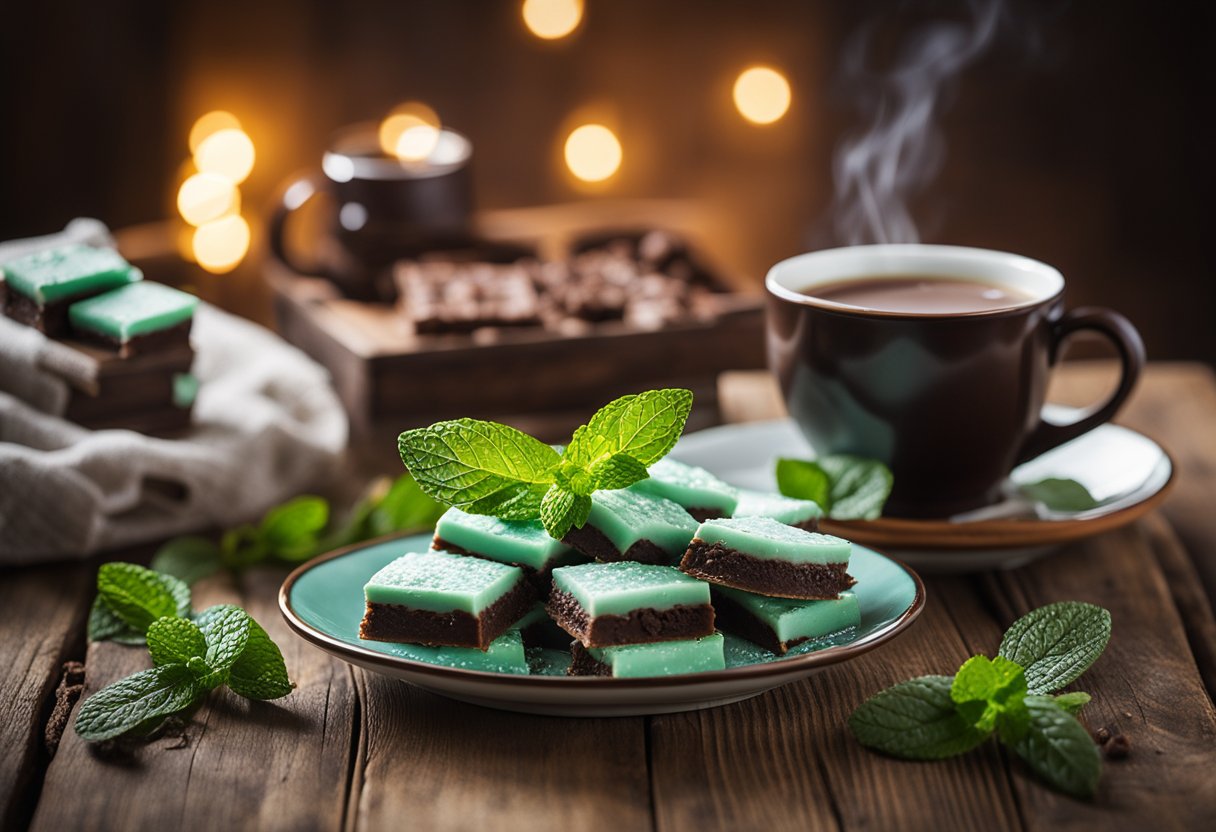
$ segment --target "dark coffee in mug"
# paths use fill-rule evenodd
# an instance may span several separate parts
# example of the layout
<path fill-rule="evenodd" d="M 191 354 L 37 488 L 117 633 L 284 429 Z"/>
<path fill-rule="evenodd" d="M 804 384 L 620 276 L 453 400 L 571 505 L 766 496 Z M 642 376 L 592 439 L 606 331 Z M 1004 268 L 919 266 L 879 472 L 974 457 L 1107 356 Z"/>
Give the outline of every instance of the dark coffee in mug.
<path fill-rule="evenodd" d="M 979 249 L 928 245 L 874 245 L 814 252 L 776 264 L 765 279 L 769 296 L 767 337 L 770 366 L 779 380 L 789 412 L 818 454 L 852 454 L 882 460 L 894 471 L 894 487 L 885 511 L 889 516 L 946 517 L 996 501 L 1011 468 L 1110 420 L 1131 391 L 1144 359 L 1143 346 L 1134 328 L 1119 314 L 1100 308 L 1063 309 L 1063 275 L 1048 265 L 1016 255 Z M 1069 425 L 1046 423 L 1040 415 L 1051 370 L 1067 337 L 1080 330 L 1094 330 L 1113 342 L 1124 368 L 1116 393 Z"/>

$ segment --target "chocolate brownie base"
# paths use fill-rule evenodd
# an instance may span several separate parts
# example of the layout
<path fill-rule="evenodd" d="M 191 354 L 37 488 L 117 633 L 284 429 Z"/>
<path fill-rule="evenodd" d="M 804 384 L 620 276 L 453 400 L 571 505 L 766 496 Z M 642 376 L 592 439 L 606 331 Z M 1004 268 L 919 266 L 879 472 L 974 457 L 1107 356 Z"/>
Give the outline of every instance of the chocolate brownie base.
<path fill-rule="evenodd" d="M 42 305 L 9 287 L 4 305 L 4 314 L 17 322 L 33 328 L 49 336 L 55 337 L 66 333 L 68 329 L 68 308 L 71 303 L 83 299 L 88 296 L 74 297 L 70 299 Z"/>
<path fill-rule="evenodd" d="M 573 596 L 554 587 L 546 607 L 552 619 L 585 647 L 597 647 L 698 638 L 712 634 L 714 630 L 714 611 L 711 605 L 680 605 L 660 610 L 646 608 L 634 610 L 627 615 L 607 615 L 589 616 Z"/>
<path fill-rule="evenodd" d="M 589 524 L 585 524 L 582 528 L 572 528 L 561 541 L 586 555 L 601 562 L 632 561 L 649 564 L 671 565 L 673 559 L 667 552 L 649 540 L 640 540 L 634 543 L 623 553 L 599 530 Z"/>
<path fill-rule="evenodd" d="M 595 659 L 590 654 L 581 644 L 575 642 L 570 645 L 572 660 L 567 670 L 567 675 L 574 676 L 588 676 L 611 677 L 613 672 L 610 666 Z"/>
<path fill-rule="evenodd" d="M 778 655 L 785 654 L 789 648 L 806 641 L 805 637 L 782 642 L 772 628 L 734 600 L 718 592 L 712 592 L 712 600 L 718 623 L 718 629 L 744 638 Z"/>
<path fill-rule="evenodd" d="M 488 607 L 478 617 L 460 610 L 444 613 L 426 611 L 395 604 L 367 603 L 366 612 L 360 627 L 360 638 L 370 640 L 413 643 L 436 646 L 472 647 L 484 650 L 524 615 L 536 600 L 535 589 L 527 580 L 521 582 Z"/>
<path fill-rule="evenodd" d="M 780 560 L 757 558 L 717 543 L 709 544 L 694 538 L 678 567 L 685 573 L 709 582 L 769 596 L 805 600 L 821 600 L 838 598 L 840 592 L 849 589 L 856 581 L 846 572 L 847 564 L 806 564 Z"/>
<path fill-rule="evenodd" d="M 158 331 L 136 336 L 124 341 L 105 334 L 74 326 L 71 331 L 79 340 L 115 351 L 119 357 L 124 358 L 160 351 L 190 349 L 190 336 L 192 329 L 192 318 L 172 327 Z"/>
<path fill-rule="evenodd" d="M 719 509 L 695 507 L 685 509 L 698 523 L 702 523 L 712 519 L 718 519 L 727 516 Z"/>
<path fill-rule="evenodd" d="M 552 584 L 552 567 L 539 571 L 527 565 L 521 564 L 510 564 L 516 566 L 524 572 L 526 577 L 536 590 L 539 600 L 547 600 Z M 430 548 L 455 554 L 497 562 L 504 562 L 497 559 L 489 557 L 481 553 L 458 546 L 447 541 L 435 534 Z"/>

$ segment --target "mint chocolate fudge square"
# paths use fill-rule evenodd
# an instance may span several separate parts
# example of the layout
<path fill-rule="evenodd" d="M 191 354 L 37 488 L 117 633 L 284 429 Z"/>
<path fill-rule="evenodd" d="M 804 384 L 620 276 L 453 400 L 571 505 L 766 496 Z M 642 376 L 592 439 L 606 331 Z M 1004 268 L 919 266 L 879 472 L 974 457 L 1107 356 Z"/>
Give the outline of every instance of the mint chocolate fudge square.
<path fill-rule="evenodd" d="M 62 335 L 68 329 L 68 307 L 71 302 L 140 281 L 143 274 L 112 249 L 76 244 L 32 253 L 6 262 L 2 267 L 8 292 L 3 312 L 9 317 L 53 336 Z"/>
<path fill-rule="evenodd" d="M 815 531 L 823 514 L 822 508 L 816 502 L 787 497 L 781 494 L 742 489 L 738 490 L 738 502 L 731 518 L 750 517 L 765 517 L 809 531 Z"/>
<path fill-rule="evenodd" d="M 636 561 L 644 563 L 675 565 L 686 548 L 697 527 L 697 522 L 679 505 L 669 500 L 629 489 L 594 492 L 587 522 L 582 528 L 572 528 L 563 540 L 589 557 L 601 561 Z"/>
<path fill-rule="evenodd" d="M 721 586 L 714 586 L 712 595 L 719 628 L 727 632 L 741 636 L 776 654 L 785 654 L 791 647 L 856 627 L 860 624 L 860 608 L 853 591 L 844 591 L 837 599 L 807 601 L 765 596 Z"/>
<path fill-rule="evenodd" d="M 852 544 L 838 537 L 810 532 L 764 517 L 747 517 L 708 521 L 700 525 L 681 562 L 680 569 L 687 574 L 714 584 L 769 596 L 808 600 L 835 599 L 855 582 L 846 572 Z"/>
<path fill-rule="evenodd" d="M 85 300 L 73 302 L 68 311 L 71 328 L 76 334 L 118 350 L 123 357 L 150 350 L 189 347 L 189 336 L 198 299 L 189 294 L 159 283 L 142 281 L 108 291 Z"/>
<path fill-rule="evenodd" d="M 664 458 L 649 467 L 649 477 L 632 485 L 631 489 L 670 500 L 680 505 L 697 521 L 732 516 L 738 501 L 736 489 L 699 467 Z"/>
<path fill-rule="evenodd" d="M 535 590 L 520 568 L 491 561 L 443 552 L 409 552 L 382 568 L 365 585 L 366 611 L 360 629 L 360 637 L 369 640 L 487 649 L 491 643 L 514 625 L 529 610 L 536 599 Z"/>
<path fill-rule="evenodd" d="M 553 585 L 547 607 L 552 619 L 585 647 L 595 647 L 696 638 L 714 633 L 714 612 L 710 602 L 710 589 L 707 584 L 683 574 L 674 567 L 627 562 L 585 564 L 558 568 L 553 571 Z"/>
<path fill-rule="evenodd" d="M 620 678 L 632 678 L 666 676 L 725 669 L 724 638 L 716 632 L 701 638 L 600 648 L 585 648 L 577 642 L 571 646 L 572 661 L 567 674 L 574 676 L 602 676 Z"/>
<path fill-rule="evenodd" d="M 550 536 L 539 521 L 508 521 L 489 516 L 469 514 L 455 508 L 449 508 L 440 518 L 436 525 L 432 548 L 449 552 L 483 558 L 521 567 L 542 577 L 545 584 L 549 581 L 548 574 L 554 567 L 584 560 L 572 547 Z"/>

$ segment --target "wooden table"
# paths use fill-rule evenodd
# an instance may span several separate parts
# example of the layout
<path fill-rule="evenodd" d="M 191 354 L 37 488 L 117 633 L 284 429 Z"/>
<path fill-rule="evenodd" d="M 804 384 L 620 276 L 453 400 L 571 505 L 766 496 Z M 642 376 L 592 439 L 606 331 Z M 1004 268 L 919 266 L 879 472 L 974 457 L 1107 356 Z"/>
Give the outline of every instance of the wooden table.
<path fill-rule="evenodd" d="M 180 738 L 163 738 L 131 754 L 101 755 L 68 731 L 53 758 L 42 740 L 63 661 L 84 660 L 88 693 L 146 665 L 145 651 L 83 640 L 96 563 L 0 572 L 0 824 L 17 829 L 454 829 L 537 830 L 884 829 L 1210 829 L 1216 813 L 1216 632 L 1211 603 L 1216 587 L 1216 378 L 1205 366 L 1153 365 L 1121 420 L 1166 444 L 1179 464 L 1178 484 L 1162 511 L 1131 527 L 1072 546 L 1065 552 L 1015 572 L 928 579 L 929 608 L 907 635 L 860 659 L 749 701 L 713 710 L 649 718 L 579 720 L 520 716 L 452 702 L 330 659 L 288 632 L 274 605 L 282 572 L 268 569 L 248 574 L 240 585 L 217 579 L 195 589 L 199 604 L 231 600 L 244 604 L 281 644 L 298 690 L 280 703 L 251 704 L 225 693 L 213 694 Z M 1084 716 L 1092 731 L 1108 725 L 1132 742 L 1128 759 L 1106 762 L 1100 793 L 1092 804 L 1061 797 L 1032 781 L 1020 763 L 992 745 L 959 759 L 934 764 L 893 761 L 861 749 L 844 728 L 850 710 L 876 690 L 913 675 L 952 672 L 969 654 L 994 652 L 1004 627 L 1031 607 L 1066 598 L 1102 603 L 1113 613 L 1114 635 L 1108 650 L 1082 681 L 1094 697 Z M 750 376 L 724 382 L 726 412 L 753 417 L 774 413 L 772 389 Z M 1079 366 L 1062 370 L 1054 398 L 1077 405 L 1096 397 L 1112 374 L 1107 367 Z"/>

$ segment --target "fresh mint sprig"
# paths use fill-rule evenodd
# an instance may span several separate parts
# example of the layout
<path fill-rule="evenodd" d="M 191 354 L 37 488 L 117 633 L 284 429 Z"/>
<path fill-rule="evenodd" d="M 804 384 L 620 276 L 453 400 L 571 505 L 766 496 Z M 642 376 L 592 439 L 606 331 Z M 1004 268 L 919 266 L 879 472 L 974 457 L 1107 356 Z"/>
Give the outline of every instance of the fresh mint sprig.
<path fill-rule="evenodd" d="M 993 735 L 1020 756 L 1037 775 L 1055 789 L 1076 797 L 1091 797 L 1097 789 L 1102 763 L 1095 744 L 1075 716 L 1091 698 L 1082 692 L 1047 695 L 1072 682 L 1097 659 L 1110 639 L 1111 623 L 1109 611 L 1081 602 L 1062 602 L 1042 607 L 1017 620 L 1006 632 L 997 657 L 973 656 L 952 676 L 927 676 L 903 682 L 874 695 L 853 712 L 848 725 L 861 744 L 895 757 L 920 760 L 942 759 L 967 752 Z"/>
<path fill-rule="evenodd" d="M 99 602 L 131 632 L 145 636 L 153 666 L 103 688 L 83 703 L 75 721 L 76 732 L 87 741 L 100 741 L 130 734 L 149 734 L 167 717 L 198 705 L 210 691 L 226 683 L 233 692 L 249 699 L 277 699 L 293 690 L 280 650 L 252 617 L 235 605 L 217 605 L 191 617 L 189 588 L 182 596 L 182 581 L 130 563 L 112 563 L 101 566 L 98 580 Z"/>
<path fill-rule="evenodd" d="M 648 476 L 647 468 L 670 451 L 682 432 L 694 399 L 690 391 L 672 388 L 621 397 L 597 411 L 586 425 L 579 427 L 561 452 L 507 425 L 472 419 L 447 421 L 401 433 L 397 442 L 402 460 L 421 489 L 435 500 L 473 514 L 491 515 L 508 520 L 540 520 L 551 537 L 559 539 L 586 522 L 594 491 L 622 489 Z"/>
<path fill-rule="evenodd" d="M 892 488 L 893 476 L 890 470 L 880 461 L 849 455 L 831 455 L 812 460 L 781 458 L 776 461 L 776 476 L 779 492 L 786 496 L 816 502 L 830 518 L 840 520 L 873 520 L 879 517 Z"/>

